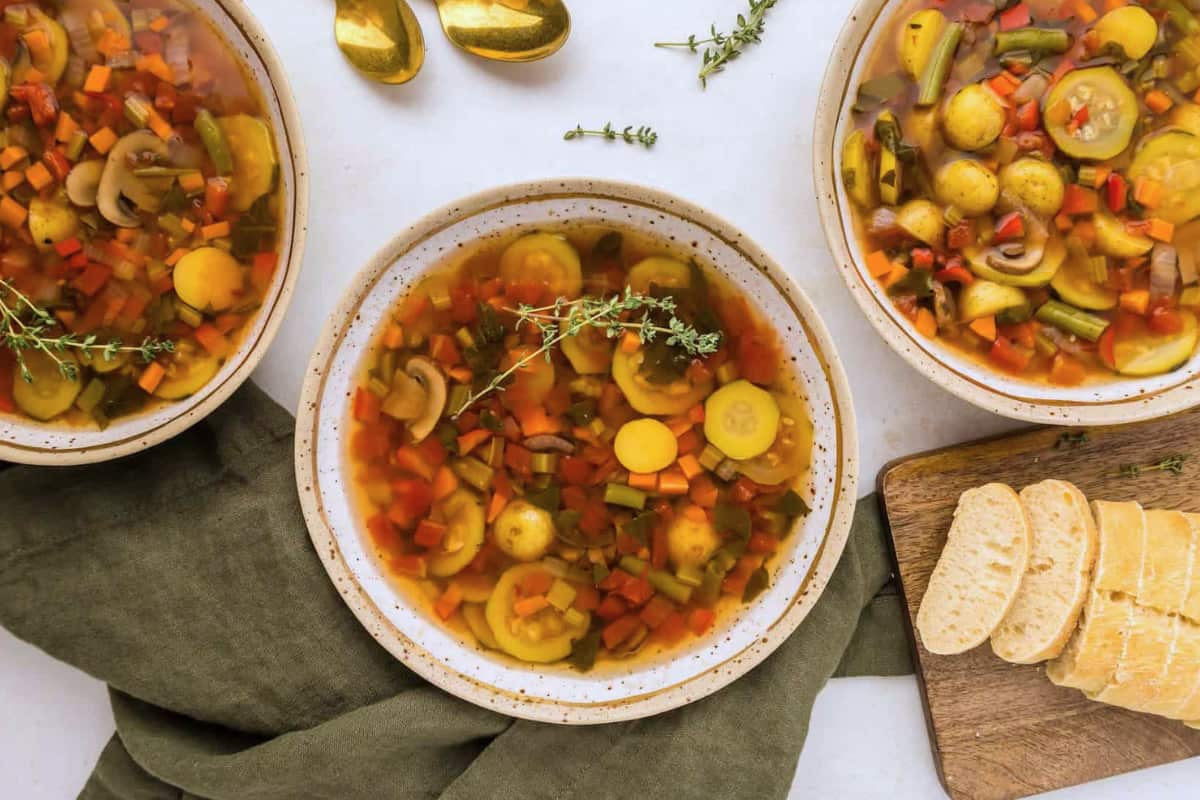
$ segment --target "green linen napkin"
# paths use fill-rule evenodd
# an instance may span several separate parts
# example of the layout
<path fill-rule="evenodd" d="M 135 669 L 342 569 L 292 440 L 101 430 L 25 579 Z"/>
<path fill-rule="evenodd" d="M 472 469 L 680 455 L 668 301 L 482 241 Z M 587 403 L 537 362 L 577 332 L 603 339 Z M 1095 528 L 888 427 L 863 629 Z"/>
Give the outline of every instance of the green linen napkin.
<path fill-rule="evenodd" d="M 366 633 L 335 592 L 310 544 L 298 503 L 293 475 L 293 418 L 254 386 L 246 386 L 216 413 L 186 433 L 143 454 L 102 465 L 58 469 L 14 467 L 0 473 L 0 622 L 16 635 L 109 684 L 116 731 L 80 796 L 88 800 L 364 798 L 622 798 L 638 787 L 669 798 L 786 797 L 804 739 L 815 694 L 833 674 L 902 674 L 911 670 L 896 593 L 888 589 L 891 567 L 875 499 L 861 500 L 845 555 L 823 597 L 796 633 L 767 661 L 728 688 L 683 709 L 640 721 L 576 729 L 514 720 L 466 703 L 428 684 L 395 660 Z"/>

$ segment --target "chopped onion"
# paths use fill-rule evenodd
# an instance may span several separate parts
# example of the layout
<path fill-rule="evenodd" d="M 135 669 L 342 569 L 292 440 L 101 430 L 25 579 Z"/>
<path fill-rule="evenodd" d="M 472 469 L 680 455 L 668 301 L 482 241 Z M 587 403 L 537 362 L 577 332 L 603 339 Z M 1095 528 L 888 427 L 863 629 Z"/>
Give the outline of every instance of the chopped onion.
<path fill-rule="evenodd" d="M 66 8 L 61 11 L 61 21 L 68 35 L 72 52 L 80 57 L 87 63 L 92 63 L 100 60 L 85 18 L 76 9 Z"/>
<path fill-rule="evenodd" d="M 83 58 L 72 52 L 68 59 L 66 68 L 63 78 L 67 85 L 77 89 L 82 86 L 86 79 L 87 65 Z"/>
<path fill-rule="evenodd" d="M 185 85 L 191 82 L 190 49 L 190 37 L 188 31 L 180 26 L 170 29 L 165 47 L 164 58 L 172 73 L 175 85 Z"/>
<path fill-rule="evenodd" d="M 1060 350 L 1076 357 L 1081 357 L 1095 351 L 1095 345 L 1081 339 L 1075 335 L 1064 331 L 1051 325 L 1043 325 L 1039 331 Z"/>
<path fill-rule="evenodd" d="M 1038 100 L 1044 95 L 1049 86 L 1049 81 L 1043 74 L 1036 72 L 1027 78 L 1017 90 L 1013 93 L 1013 100 L 1018 103 L 1024 104 L 1032 100 Z"/>
<path fill-rule="evenodd" d="M 904 231 L 899 225 L 896 211 L 887 207 L 879 207 L 870 214 L 867 225 L 867 232 L 869 236 L 882 240 L 897 239 L 904 235 Z"/>
<path fill-rule="evenodd" d="M 106 65 L 111 68 L 116 69 L 130 69 L 135 66 L 136 58 L 132 50 L 109 55 L 106 60 Z"/>
<path fill-rule="evenodd" d="M 1174 295 L 1179 274 L 1178 267 L 1178 253 L 1174 247 L 1163 243 L 1155 244 L 1151 255 L 1150 274 L 1150 294 L 1152 299 L 1170 297 Z"/>

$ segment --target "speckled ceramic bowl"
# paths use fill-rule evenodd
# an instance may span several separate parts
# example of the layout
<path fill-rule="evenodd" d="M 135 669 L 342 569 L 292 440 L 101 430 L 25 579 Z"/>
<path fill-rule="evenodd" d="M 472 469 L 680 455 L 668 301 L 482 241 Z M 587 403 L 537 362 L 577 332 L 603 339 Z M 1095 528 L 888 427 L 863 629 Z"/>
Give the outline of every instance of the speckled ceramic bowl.
<path fill-rule="evenodd" d="M 555 723 L 582 724 L 619 721 L 659 713 L 702 698 L 747 672 L 774 650 L 810 611 L 828 581 L 845 545 L 856 496 L 856 434 L 848 385 L 828 333 L 808 300 L 777 264 L 730 225 L 697 207 L 656 190 L 601 180 L 567 179 L 498 188 L 436 211 L 399 236 L 361 272 L 326 325 L 306 373 L 297 423 L 296 462 L 299 492 L 314 545 L 339 592 L 369 632 L 396 657 L 430 681 L 464 699 L 509 715 Z M 798 392 L 807 397 L 817 432 L 811 483 L 813 512 L 788 539 L 771 587 L 756 602 L 730 615 L 716 632 L 657 657 L 600 663 L 591 673 L 580 673 L 564 666 L 535 667 L 480 648 L 455 634 L 413 603 L 387 578 L 367 542 L 361 513 L 352 505 L 348 457 L 349 401 L 365 353 L 382 318 L 418 277 L 464 243 L 565 223 L 616 224 L 672 242 L 681 257 L 694 257 L 721 270 L 774 321 L 799 374 Z"/>
<path fill-rule="evenodd" d="M 866 252 L 855 234 L 850 204 L 839 174 L 842 143 L 852 129 L 850 108 L 872 52 L 890 28 L 891 16 L 912 10 L 912 0 L 859 0 L 835 44 L 819 96 L 814 139 L 814 176 L 817 200 L 826 237 L 842 276 L 864 313 L 890 346 L 922 374 L 962 399 L 1000 415 L 1038 423 L 1076 425 L 1120 424 L 1165 416 L 1191 407 L 1200 402 L 1200 352 L 1175 372 L 1146 379 L 1113 379 L 1067 388 L 1010 377 L 918 333 L 912 323 L 895 308 L 880 285 L 864 269 Z"/>
<path fill-rule="evenodd" d="M 266 294 L 263 305 L 235 351 L 201 392 L 181 401 L 156 405 L 145 412 L 120 418 L 104 430 L 40 423 L 14 415 L 0 415 L 0 461 L 63 466 L 105 461 L 135 453 L 177 435 L 212 412 L 244 382 L 263 358 L 284 316 L 301 265 L 308 203 L 308 177 L 301 125 L 282 63 L 246 4 L 238 0 L 188 0 L 195 7 L 207 15 L 245 63 L 259 87 L 279 151 L 280 179 L 283 189 L 283 213 L 280 232 L 280 260 L 272 286 Z"/>

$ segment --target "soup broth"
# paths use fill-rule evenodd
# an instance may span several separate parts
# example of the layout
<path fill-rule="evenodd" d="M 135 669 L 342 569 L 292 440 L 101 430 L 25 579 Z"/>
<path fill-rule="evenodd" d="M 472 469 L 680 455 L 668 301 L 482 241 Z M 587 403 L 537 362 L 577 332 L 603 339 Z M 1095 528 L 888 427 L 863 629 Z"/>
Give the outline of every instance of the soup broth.
<path fill-rule="evenodd" d="M 602 660 L 655 652 L 712 633 L 723 609 L 751 602 L 769 586 L 773 559 L 805 506 L 813 437 L 808 412 L 770 323 L 716 271 L 676 259 L 665 243 L 628 231 L 568 224 L 558 229 L 483 241 L 436 267 L 400 301 L 369 352 L 351 407 L 350 462 L 367 536 L 387 571 L 418 605 L 479 646 L 531 663 L 568 662 L 583 670 Z"/>

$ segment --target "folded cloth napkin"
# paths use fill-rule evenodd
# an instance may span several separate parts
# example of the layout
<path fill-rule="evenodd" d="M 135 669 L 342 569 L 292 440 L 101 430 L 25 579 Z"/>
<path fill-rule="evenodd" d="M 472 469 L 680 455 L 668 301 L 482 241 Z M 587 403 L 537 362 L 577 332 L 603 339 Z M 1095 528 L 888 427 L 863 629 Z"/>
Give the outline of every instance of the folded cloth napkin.
<path fill-rule="evenodd" d="M 685 708 L 640 721 L 574 728 L 512 720 L 458 699 L 428 684 L 398 662 L 364 631 L 333 588 L 311 546 L 300 511 L 293 474 L 293 418 L 258 389 L 247 385 L 204 423 L 148 452 L 107 464 L 59 469 L 16 467 L 0 472 L 0 622 L 16 635 L 109 684 L 116 730 L 80 796 L 88 800 L 180 798 L 259 800 L 314 798 L 622 798 L 638 786 L 669 798 L 786 797 L 806 733 L 812 704 L 821 686 L 834 674 L 900 674 L 911 670 L 897 595 L 888 589 L 891 567 L 874 498 L 860 502 L 846 552 L 821 600 L 795 634 L 764 663 L 728 688 Z"/>

